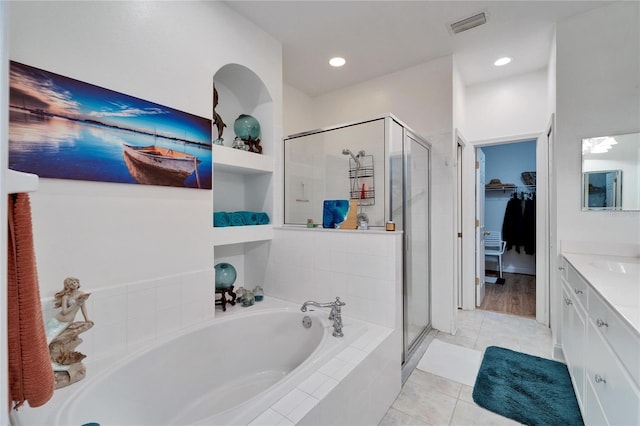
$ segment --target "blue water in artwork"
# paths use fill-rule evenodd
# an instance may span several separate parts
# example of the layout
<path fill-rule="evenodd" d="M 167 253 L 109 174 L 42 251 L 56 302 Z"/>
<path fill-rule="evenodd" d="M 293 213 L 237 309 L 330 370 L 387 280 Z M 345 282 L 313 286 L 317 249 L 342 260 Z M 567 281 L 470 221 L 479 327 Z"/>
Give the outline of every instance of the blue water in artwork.
<path fill-rule="evenodd" d="M 42 177 L 123 183 L 136 183 L 123 160 L 123 143 L 138 146 L 156 145 L 193 155 L 201 161 L 197 169 L 200 188 L 212 188 L 212 156 L 209 148 L 152 135 L 57 117 L 44 117 L 19 111 L 10 110 L 9 156 L 9 167 L 15 170 L 34 173 Z M 184 187 L 197 188 L 198 183 L 194 172 L 184 182 Z"/>
<path fill-rule="evenodd" d="M 349 200 L 324 200 L 323 213 L 323 228 L 338 228 L 343 221 L 347 218 L 349 211 L 350 205 Z"/>

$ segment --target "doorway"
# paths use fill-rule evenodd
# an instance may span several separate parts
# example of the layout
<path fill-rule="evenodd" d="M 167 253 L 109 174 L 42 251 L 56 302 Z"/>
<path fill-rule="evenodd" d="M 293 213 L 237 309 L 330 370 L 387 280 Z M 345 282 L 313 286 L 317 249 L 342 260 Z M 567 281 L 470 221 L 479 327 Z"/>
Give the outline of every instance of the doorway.
<path fill-rule="evenodd" d="M 476 293 L 476 305 L 481 309 L 532 318 L 536 317 L 536 165 L 537 154 L 536 138 L 478 147 L 476 157 L 484 170 L 479 171 L 484 175 L 484 182 L 478 185 L 476 196 L 476 217 L 482 218 L 481 225 L 478 229 L 481 234 L 476 252 L 480 283 L 476 286 L 484 291 Z M 485 236 L 487 241 L 494 240 L 494 245 L 484 253 L 485 243 Z M 495 245 L 496 238 L 505 243 Z"/>

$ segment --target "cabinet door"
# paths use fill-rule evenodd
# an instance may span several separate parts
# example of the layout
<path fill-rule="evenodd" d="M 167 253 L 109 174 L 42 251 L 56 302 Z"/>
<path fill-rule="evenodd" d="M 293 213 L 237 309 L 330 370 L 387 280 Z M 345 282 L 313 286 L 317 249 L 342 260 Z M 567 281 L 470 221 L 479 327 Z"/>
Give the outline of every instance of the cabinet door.
<path fill-rule="evenodd" d="M 596 329 L 595 325 L 589 320 L 587 336 L 586 356 L 588 369 L 586 373 L 590 384 L 595 392 L 609 424 L 614 425 L 640 425 L 640 393 L 602 336 Z"/>
<path fill-rule="evenodd" d="M 570 288 L 565 284 L 563 287 L 562 302 L 563 306 L 562 313 L 562 327 L 563 351 L 570 373 L 578 401 L 580 406 L 584 408 L 585 364 L 585 358 L 584 354 L 585 342 L 585 313 L 570 291 Z"/>

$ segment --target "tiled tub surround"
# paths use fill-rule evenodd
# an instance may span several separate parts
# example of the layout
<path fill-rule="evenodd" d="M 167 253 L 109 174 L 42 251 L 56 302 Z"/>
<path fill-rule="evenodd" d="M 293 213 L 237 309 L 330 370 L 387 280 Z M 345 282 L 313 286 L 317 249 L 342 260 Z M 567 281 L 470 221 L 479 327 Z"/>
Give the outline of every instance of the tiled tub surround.
<path fill-rule="evenodd" d="M 325 355 L 297 369 L 283 381 L 289 388 L 276 384 L 272 389 L 274 393 L 256 399 L 265 406 L 254 405 L 242 407 L 247 417 L 234 420 L 224 419 L 223 424 L 253 424 L 257 425 L 278 424 L 375 424 L 380 420 L 400 389 L 400 361 L 398 357 L 392 331 L 387 328 L 366 323 L 344 316 L 346 339 L 337 339 L 330 335 L 332 327 L 329 321 L 323 320 L 328 336 L 328 343 L 333 346 Z M 41 408 L 24 410 L 14 418 L 15 425 L 53 424 L 56 419 L 59 424 L 67 424 L 72 420 L 58 416 L 60 411 L 69 412 L 69 407 L 64 403 L 74 400 L 74 393 L 95 392 L 94 386 L 100 386 L 100 377 L 116 375 L 129 358 L 135 358 L 140 353 L 147 353 L 149 348 L 143 348 L 128 357 L 115 357 L 87 363 L 88 378 L 76 385 L 57 390 L 51 402 Z M 176 338 L 180 339 L 201 327 L 249 316 L 254 316 L 261 311 L 286 310 L 300 314 L 298 304 L 292 304 L 266 296 L 264 301 L 249 308 L 233 307 L 217 319 L 170 333 L 158 339 L 158 345 Z M 188 352 L 181 347 L 176 349 L 185 354 L 185 365 L 189 363 Z M 326 317 L 329 313 L 320 311 L 311 314 Z M 235 367 L 241 372 L 243 362 L 239 362 Z M 113 406 L 102 398 L 100 404 Z M 196 424 L 192 419 L 188 419 L 184 424 Z M 259 352 L 255 355 L 265 357 L 266 353 Z M 248 354 L 237 354 L 239 360 Z M 167 405 L 172 406 L 172 401 L 164 401 Z M 224 345 L 224 340 L 214 343 Z M 101 419 L 90 419 L 99 423 Z M 222 348 L 231 351 L 235 348 Z M 173 424 L 183 424 L 178 421 Z"/>
<path fill-rule="evenodd" d="M 348 304 L 343 309 L 344 314 L 368 322 L 397 330 L 402 330 L 402 231 L 388 232 L 381 230 L 339 230 L 315 228 L 311 229 L 299 226 L 285 226 L 274 230 L 264 287 L 266 292 L 278 298 L 294 302 L 309 300 L 320 302 L 331 302 L 338 296 Z"/>
<path fill-rule="evenodd" d="M 602 248 L 594 253 L 569 252 L 563 244 L 561 316 L 562 332 L 562 349 L 570 371 L 575 391 L 586 424 L 638 424 L 640 420 L 640 364 L 637 359 L 640 348 L 640 257 L 638 248 L 622 247 L 604 254 Z"/>
<path fill-rule="evenodd" d="M 89 318 L 95 324 L 93 328 L 82 336 L 83 341 L 78 349 L 87 356 L 86 362 L 97 361 L 125 355 L 153 342 L 157 339 L 194 324 L 213 318 L 215 313 L 213 306 L 213 268 L 191 273 L 95 289 L 80 278 L 82 291 L 92 293 L 87 302 L 87 310 Z M 56 315 L 57 311 L 53 306 L 53 298 L 49 297 L 42 300 L 44 322 Z"/>

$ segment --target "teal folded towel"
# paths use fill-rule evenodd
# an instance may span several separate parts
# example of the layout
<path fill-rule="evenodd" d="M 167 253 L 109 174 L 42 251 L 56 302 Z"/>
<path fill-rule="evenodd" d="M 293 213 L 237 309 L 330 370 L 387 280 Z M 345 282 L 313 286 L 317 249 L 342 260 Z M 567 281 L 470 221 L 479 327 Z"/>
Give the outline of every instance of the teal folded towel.
<path fill-rule="evenodd" d="M 231 225 L 230 219 L 228 213 L 223 211 L 224 212 L 214 212 L 213 216 L 214 226 L 215 227 L 226 227 Z"/>
<path fill-rule="evenodd" d="M 257 223 L 258 225 L 262 225 L 269 224 L 270 222 L 270 220 L 268 214 L 264 212 L 258 212 L 257 214 L 256 212 L 257 219 Z"/>
<path fill-rule="evenodd" d="M 238 213 L 230 213 L 228 214 L 230 221 L 230 225 L 233 226 L 242 226 L 246 225 L 243 215 Z"/>
<path fill-rule="evenodd" d="M 236 213 L 242 216 L 246 225 L 254 225 L 258 224 L 257 214 L 256 212 L 244 211 L 238 211 Z"/>

